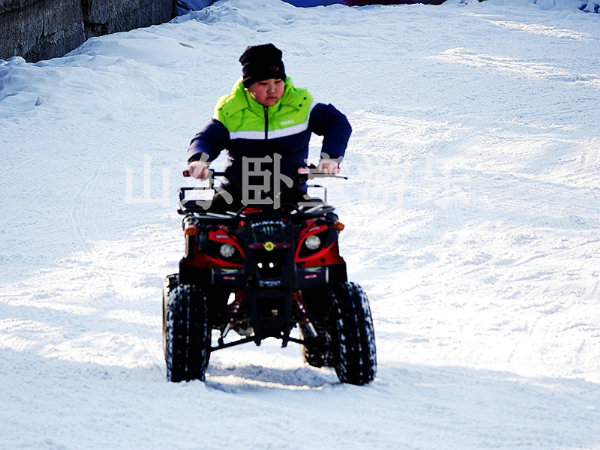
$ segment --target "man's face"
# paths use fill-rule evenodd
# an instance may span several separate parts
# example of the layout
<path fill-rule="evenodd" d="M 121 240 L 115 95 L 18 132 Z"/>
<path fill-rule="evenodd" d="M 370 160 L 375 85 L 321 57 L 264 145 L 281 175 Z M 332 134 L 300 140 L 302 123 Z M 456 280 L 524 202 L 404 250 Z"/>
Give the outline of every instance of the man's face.
<path fill-rule="evenodd" d="M 259 103 L 268 107 L 275 105 L 283 95 L 285 88 L 285 80 L 273 78 L 256 82 L 249 86 L 248 90 L 253 98 Z"/>

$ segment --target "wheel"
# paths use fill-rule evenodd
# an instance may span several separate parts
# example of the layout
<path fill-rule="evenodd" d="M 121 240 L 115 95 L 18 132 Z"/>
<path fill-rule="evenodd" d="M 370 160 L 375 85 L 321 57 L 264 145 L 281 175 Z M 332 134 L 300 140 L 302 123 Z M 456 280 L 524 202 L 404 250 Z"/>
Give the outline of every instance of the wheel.
<path fill-rule="evenodd" d="M 341 382 L 358 385 L 368 384 L 375 378 L 376 368 L 376 352 L 375 337 L 371 313 L 367 296 L 358 284 L 345 282 L 334 287 L 330 293 L 333 311 L 332 313 L 334 322 L 332 341 L 333 360 L 336 373 Z"/>
<path fill-rule="evenodd" d="M 163 285 L 162 298 L 162 307 L 163 339 L 163 353 L 166 361 L 167 355 L 167 323 L 166 319 L 169 299 L 171 291 L 178 285 L 178 274 L 172 274 L 165 277 Z"/>
<path fill-rule="evenodd" d="M 167 373 L 167 380 L 173 382 L 188 381 L 196 379 L 205 381 L 205 373 L 209 362 L 211 345 L 211 328 L 208 318 L 207 299 L 202 289 L 192 285 L 183 284 L 175 287 L 170 292 L 165 313 L 165 357 Z"/>

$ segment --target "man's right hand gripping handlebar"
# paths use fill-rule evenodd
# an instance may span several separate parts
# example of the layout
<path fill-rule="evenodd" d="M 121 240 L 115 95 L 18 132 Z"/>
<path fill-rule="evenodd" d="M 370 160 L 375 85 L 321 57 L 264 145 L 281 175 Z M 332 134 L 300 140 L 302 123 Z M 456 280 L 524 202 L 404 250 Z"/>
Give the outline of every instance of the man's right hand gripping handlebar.
<path fill-rule="evenodd" d="M 192 161 L 189 165 L 189 169 L 184 172 L 184 176 L 188 176 L 199 179 L 204 180 L 208 178 L 210 173 L 209 168 L 209 164 L 204 161 L 199 160 L 197 161 Z"/>

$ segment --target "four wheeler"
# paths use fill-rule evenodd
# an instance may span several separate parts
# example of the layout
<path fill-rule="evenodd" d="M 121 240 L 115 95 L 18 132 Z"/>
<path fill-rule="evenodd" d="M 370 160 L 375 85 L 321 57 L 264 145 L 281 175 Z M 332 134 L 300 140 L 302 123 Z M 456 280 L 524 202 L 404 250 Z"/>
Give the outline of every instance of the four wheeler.
<path fill-rule="evenodd" d="M 163 342 L 168 382 L 204 380 L 211 353 L 237 345 L 254 342 L 258 347 L 265 338 L 280 339 L 284 348 L 289 342 L 300 343 L 305 362 L 314 367 L 333 367 L 341 382 L 362 385 L 369 383 L 374 379 L 376 370 L 376 352 L 374 331 L 368 298 L 359 285 L 348 281 L 345 262 L 339 253 L 338 236 L 344 226 L 338 219 L 333 207 L 316 199 L 298 204 L 282 204 L 279 208 L 254 206 L 223 213 L 211 212 L 202 201 L 191 199 L 193 191 L 213 189 L 212 180 L 223 173 L 213 173 L 208 187 L 184 187 L 179 190 L 179 212 L 183 216 L 183 230 L 185 237 L 185 256 L 180 260 L 179 273 L 165 277 L 163 293 Z M 317 176 L 314 170 L 303 168 L 295 182 L 301 184 Z M 295 327 L 299 328 L 299 338 L 291 335 Z M 213 329 L 219 337 L 213 343 Z M 239 336 L 230 341 L 233 331 Z"/>

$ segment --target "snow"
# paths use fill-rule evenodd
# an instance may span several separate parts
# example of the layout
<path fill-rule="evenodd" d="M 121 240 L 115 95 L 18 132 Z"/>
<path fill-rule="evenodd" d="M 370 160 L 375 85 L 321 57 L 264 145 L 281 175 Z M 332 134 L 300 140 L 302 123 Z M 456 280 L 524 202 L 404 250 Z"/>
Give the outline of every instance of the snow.
<path fill-rule="evenodd" d="M 571 1 L 529 3 L 512 0 L 426 5 L 297 8 L 280 1 L 221 0 L 207 9 L 174 19 L 171 23 L 92 39 L 65 57 L 28 65 L 20 57 L 0 61 L 0 150 L 2 155 L 0 237 L 0 448 L 561 448 L 600 448 L 600 36 L 599 15 L 582 12 Z M 184 248 L 175 188 L 193 182 L 181 180 L 187 144 L 211 115 L 217 97 L 228 92 L 241 71 L 237 59 L 247 44 L 273 42 L 284 51 L 285 67 L 297 86 L 308 87 L 318 101 L 331 102 L 348 115 L 354 130 L 342 170 L 349 181 L 328 181 L 329 197 L 346 225 L 340 243 L 352 280 L 360 283 L 370 296 L 378 347 L 378 375 L 369 387 L 341 385 L 332 370 L 304 366 L 297 345 L 280 348 L 276 340 L 214 353 L 205 383 L 166 383 L 162 353 L 160 300 L 163 276 L 175 272 Z M 313 160 L 319 153 L 319 140 L 310 143 Z"/>

